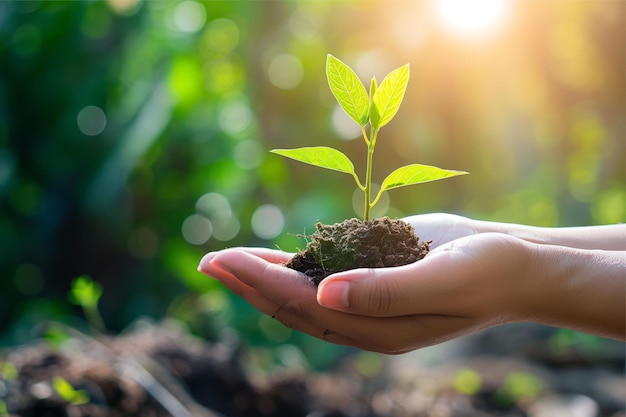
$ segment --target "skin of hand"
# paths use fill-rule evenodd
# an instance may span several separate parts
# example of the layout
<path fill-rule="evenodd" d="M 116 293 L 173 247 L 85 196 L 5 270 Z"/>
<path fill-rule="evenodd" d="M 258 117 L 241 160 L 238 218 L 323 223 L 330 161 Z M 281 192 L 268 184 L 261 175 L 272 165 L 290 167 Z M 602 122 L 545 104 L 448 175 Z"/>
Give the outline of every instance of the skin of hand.
<path fill-rule="evenodd" d="M 505 234 L 502 229 L 495 233 L 489 228 L 505 227 L 495 223 L 478 222 L 459 216 L 443 214 L 412 216 L 406 220 L 413 224 L 422 239 L 432 240 L 431 251 L 422 261 L 400 267 L 376 269 L 359 269 L 331 275 L 315 288 L 304 275 L 282 266 L 293 254 L 258 248 L 234 248 L 208 254 L 200 262 L 200 271 L 221 281 L 231 290 L 244 298 L 261 311 L 279 320 L 287 326 L 331 342 L 389 354 L 398 354 L 441 342 L 484 328 L 516 321 L 533 321 L 578 329 L 609 337 L 624 338 L 624 280 L 626 273 L 626 251 L 593 251 L 536 243 L 538 230 L 515 230 L 535 237 L 528 240 Z M 604 286 L 594 281 L 595 275 L 609 277 Z"/>

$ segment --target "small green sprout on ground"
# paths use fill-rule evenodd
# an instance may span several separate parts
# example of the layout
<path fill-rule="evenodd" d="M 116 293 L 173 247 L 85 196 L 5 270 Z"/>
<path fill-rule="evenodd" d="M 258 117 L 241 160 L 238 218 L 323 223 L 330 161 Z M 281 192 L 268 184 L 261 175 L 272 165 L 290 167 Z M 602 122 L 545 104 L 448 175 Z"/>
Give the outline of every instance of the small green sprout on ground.
<path fill-rule="evenodd" d="M 57 377 L 59 376 L 53 378 L 52 384 L 54 389 L 59 396 L 70 404 L 75 405 L 79 405 L 87 403 L 90 401 L 90 397 L 88 391 L 80 389 L 78 390 L 73 387 L 68 381 L 61 377 Z"/>
<path fill-rule="evenodd" d="M 94 281 L 87 275 L 81 275 L 72 282 L 71 290 L 69 294 L 69 299 L 73 304 L 81 306 L 89 324 L 93 329 L 101 333 L 105 331 L 105 326 L 98 309 L 98 303 L 102 293 L 102 289 L 101 285 Z"/>
<path fill-rule="evenodd" d="M 369 221 L 370 211 L 379 200 L 383 192 L 404 186 L 422 183 L 465 174 L 468 172 L 443 169 L 427 165 L 413 164 L 401 167 L 395 170 L 384 179 L 376 196 L 372 201 L 372 165 L 374 150 L 377 142 L 379 130 L 391 121 L 396 114 L 403 99 L 409 79 L 409 64 L 396 69 L 387 75 L 378 87 L 375 76 L 371 81 L 369 95 L 361 81 L 352 69 L 334 56 L 329 54 L 327 58 L 326 73 L 331 91 L 342 108 L 360 127 L 368 150 L 367 155 L 366 176 L 364 185 L 360 180 L 354 169 L 354 165 L 346 155 L 336 149 L 321 146 L 292 149 L 275 149 L 271 152 L 302 162 L 316 166 L 349 174 L 353 176 L 358 188 L 364 192 L 365 196 L 364 214 L 363 219 Z M 369 123 L 369 136 L 366 128 Z"/>

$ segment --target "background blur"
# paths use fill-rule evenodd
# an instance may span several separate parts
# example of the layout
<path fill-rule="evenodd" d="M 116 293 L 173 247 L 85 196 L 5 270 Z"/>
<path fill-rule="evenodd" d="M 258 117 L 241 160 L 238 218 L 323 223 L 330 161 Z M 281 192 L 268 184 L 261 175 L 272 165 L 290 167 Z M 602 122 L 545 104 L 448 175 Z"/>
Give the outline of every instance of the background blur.
<path fill-rule="evenodd" d="M 410 62 L 412 79 L 397 117 L 381 131 L 374 163 L 374 179 L 380 179 L 398 166 L 415 162 L 471 172 L 469 176 L 389 192 L 374 214 L 394 217 L 435 211 L 450 212 L 483 219 L 547 226 L 568 226 L 625 222 L 625 3 L 621 1 L 570 0 L 566 1 L 499 0 L 453 1 L 171 1 L 112 0 L 71 2 L 3 1 L 0 9 L 0 345 L 11 346 L 28 341 L 41 320 L 75 321 L 81 312 L 66 297 L 73 279 L 85 273 L 104 286 L 100 308 L 109 331 L 118 332 L 139 316 L 185 320 L 196 333 L 212 339 L 236 329 L 248 343 L 259 346 L 295 345 L 312 363 L 322 366 L 341 350 L 293 332 L 256 311 L 195 270 L 204 252 L 238 245 L 276 247 L 292 251 L 305 244 L 294 235 L 311 230 L 316 221 L 331 223 L 362 214 L 360 196 L 352 204 L 355 185 L 349 176 L 300 164 L 267 152 L 272 148 L 323 145 L 336 147 L 352 157 L 359 173 L 364 171 L 365 148 L 356 125 L 337 107 L 325 80 L 325 56 L 330 52 L 354 68 L 368 86 L 372 75 L 380 81 L 392 69 Z"/>

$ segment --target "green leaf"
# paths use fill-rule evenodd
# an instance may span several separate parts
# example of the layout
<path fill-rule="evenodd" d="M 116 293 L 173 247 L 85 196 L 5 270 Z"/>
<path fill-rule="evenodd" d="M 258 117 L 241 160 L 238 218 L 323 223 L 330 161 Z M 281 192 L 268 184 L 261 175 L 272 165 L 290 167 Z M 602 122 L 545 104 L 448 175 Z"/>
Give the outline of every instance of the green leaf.
<path fill-rule="evenodd" d="M 269 151 L 271 152 L 280 155 L 302 162 L 324 168 L 352 174 L 354 172 L 354 168 L 353 164 L 347 156 L 341 152 L 332 148 L 326 147 L 302 147 L 304 148 L 290 149 L 276 149 Z"/>
<path fill-rule="evenodd" d="M 365 126 L 369 119 L 369 98 L 366 90 L 358 77 L 350 67 L 330 54 L 327 57 L 326 74 L 331 91 L 342 108 L 355 122 L 361 126 Z"/>
<path fill-rule="evenodd" d="M 385 178 L 382 184 L 380 192 L 404 186 L 428 182 L 455 176 L 469 174 L 465 171 L 447 170 L 432 166 L 417 164 L 406 165 L 395 170 Z"/>
<path fill-rule="evenodd" d="M 380 114 L 378 110 L 378 106 L 374 102 L 374 97 L 378 87 L 377 85 L 377 81 L 375 77 L 373 77 L 371 83 L 369 95 L 370 101 L 369 99 L 370 122 L 372 129 L 379 129 L 380 123 Z"/>
<path fill-rule="evenodd" d="M 354 178 L 359 188 L 363 188 L 354 170 L 354 165 L 346 155 L 339 151 L 329 147 L 305 147 L 294 149 L 276 149 L 269 151 L 301 162 L 328 169 L 351 174 Z"/>
<path fill-rule="evenodd" d="M 402 101 L 408 84 L 409 76 L 409 65 L 407 64 L 388 74 L 376 90 L 373 100 L 379 114 L 380 120 L 371 124 L 375 128 L 381 128 L 392 120 L 397 112 Z"/>
<path fill-rule="evenodd" d="M 102 289 L 101 285 L 94 281 L 87 275 L 82 275 L 74 280 L 72 283 L 72 287 L 70 293 L 70 301 L 75 304 L 88 307 L 96 306 L 102 294 Z"/>
<path fill-rule="evenodd" d="M 89 395 L 87 391 L 83 390 L 77 390 L 68 382 L 64 379 L 60 377 L 54 377 L 52 383 L 55 390 L 59 396 L 69 403 L 73 405 L 79 405 L 87 403 L 90 401 Z"/>

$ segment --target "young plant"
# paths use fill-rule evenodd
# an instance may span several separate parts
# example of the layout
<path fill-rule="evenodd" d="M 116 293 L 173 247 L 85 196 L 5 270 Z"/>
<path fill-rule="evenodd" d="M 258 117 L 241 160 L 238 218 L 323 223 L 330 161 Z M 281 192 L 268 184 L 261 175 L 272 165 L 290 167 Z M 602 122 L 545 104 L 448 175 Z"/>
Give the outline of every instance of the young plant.
<path fill-rule="evenodd" d="M 380 129 L 391 121 L 396 114 L 403 99 L 409 79 L 409 65 L 407 64 L 390 72 L 378 86 L 375 76 L 371 81 L 369 95 L 355 72 L 347 65 L 329 53 L 326 64 L 326 73 L 329 86 L 334 96 L 344 111 L 360 126 L 367 149 L 367 158 L 365 183 L 361 182 L 350 159 L 343 153 L 333 148 L 321 146 L 292 149 L 275 149 L 270 152 L 312 165 L 349 174 L 353 176 L 358 188 L 364 192 L 365 201 L 363 220 L 369 221 L 370 211 L 379 200 L 383 192 L 396 188 L 466 174 L 467 172 L 443 169 L 427 165 L 413 164 L 397 168 L 383 180 L 381 187 L 372 201 L 372 166 L 373 156 Z M 366 128 L 369 123 L 369 136 Z"/>
<path fill-rule="evenodd" d="M 80 305 L 82 308 L 89 324 L 93 329 L 99 332 L 105 332 L 105 326 L 98 309 L 98 303 L 102 293 L 102 289 L 101 285 L 94 281 L 87 275 L 81 275 L 72 282 L 71 289 L 69 296 L 71 302 L 76 305 Z"/>
<path fill-rule="evenodd" d="M 65 379 L 57 376 L 53 378 L 52 383 L 54 389 L 59 396 L 70 404 L 75 405 L 87 404 L 90 400 L 89 392 L 85 390 L 81 389 L 77 390 Z"/>

